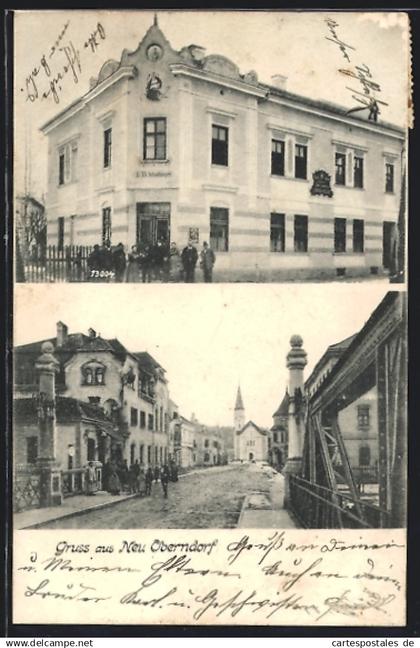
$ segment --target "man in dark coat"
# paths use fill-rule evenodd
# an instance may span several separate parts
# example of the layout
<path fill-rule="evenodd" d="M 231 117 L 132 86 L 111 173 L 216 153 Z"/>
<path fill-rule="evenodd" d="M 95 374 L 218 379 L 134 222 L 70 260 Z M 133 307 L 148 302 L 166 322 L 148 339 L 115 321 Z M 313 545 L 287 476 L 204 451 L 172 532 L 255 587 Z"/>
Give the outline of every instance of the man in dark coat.
<path fill-rule="evenodd" d="M 200 267 L 202 268 L 204 277 L 204 282 L 208 283 L 212 283 L 212 274 L 213 268 L 215 261 L 215 255 L 213 250 L 209 246 L 207 242 L 204 242 L 202 250 L 200 253 Z"/>
<path fill-rule="evenodd" d="M 115 272 L 115 276 L 116 282 L 120 282 L 124 281 L 126 266 L 126 257 L 123 244 L 119 243 L 113 252 L 112 255 L 113 264 Z"/>
<path fill-rule="evenodd" d="M 140 244 L 139 246 L 138 261 L 142 276 L 142 283 L 151 282 L 151 272 L 152 258 L 151 249 L 148 244 Z"/>
<path fill-rule="evenodd" d="M 188 245 L 184 248 L 181 257 L 184 271 L 185 283 L 194 283 L 195 279 L 195 269 L 198 258 L 198 254 L 196 249 L 191 242 L 188 242 Z"/>
<path fill-rule="evenodd" d="M 146 471 L 145 478 L 145 493 L 146 497 L 151 495 L 151 491 L 153 478 L 153 472 L 151 467 L 149 466 Z"/>
<path fill-rule="evenodd" d="M 91 281 L 98 281 L 100 278 L 99 273 L 102 269 L 102 255 L 99 244 L 95 244 L 92 251 L 89 255 L 87 260 L 88 274 L 88 279 Z"/>

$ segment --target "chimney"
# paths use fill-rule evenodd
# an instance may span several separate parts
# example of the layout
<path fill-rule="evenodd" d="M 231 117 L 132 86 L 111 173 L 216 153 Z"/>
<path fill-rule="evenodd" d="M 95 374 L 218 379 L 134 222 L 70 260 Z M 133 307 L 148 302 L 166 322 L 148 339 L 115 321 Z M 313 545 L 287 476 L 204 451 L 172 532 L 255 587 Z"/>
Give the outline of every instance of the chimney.
<path fill-rule="evenodd" d="M 282 90 L 286 90 L 287 78 L 288 77 L 283 75 L 277 74 L 276 74 L 271 77 L 272 86 L 274 86 L 274 87 Z"/>
<path fill-rule="evenodd" d="M 57 348 L 63 347 L 66 343 L 68 338 L 68 327 L 63 322 L 59 321 L 56 325 L 56 333 L 57 331 L 56 340 L 56 344 Z"/>
<path fill-rule="evenodd" d="M 88 330 L 88 334 L 89 338 L 93 339 L 96 338 L 96 332 L 93 328 L 89 328 Z"/>

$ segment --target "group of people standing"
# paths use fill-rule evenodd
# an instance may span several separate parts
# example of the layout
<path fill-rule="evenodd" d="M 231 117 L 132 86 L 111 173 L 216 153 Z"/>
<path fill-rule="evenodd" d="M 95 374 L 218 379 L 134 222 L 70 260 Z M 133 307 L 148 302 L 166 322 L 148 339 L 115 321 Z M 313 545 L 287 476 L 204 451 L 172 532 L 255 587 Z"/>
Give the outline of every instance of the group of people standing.
<path fill-rule="evenodd" d="M 178 473 L 176 465 L 172 464 L 170 466 L 166 463 L 162 465 L 150 466 L 146 469 L 136 459 L 129 467 L 126 459 L 120 462 L 112 461 L 108 461 L 103 465 L 102 480 L 102 488 L 106 491 L 114 495 L 119 495 L 123 492 L 127 492 L 131 494 L 138 494 L 141 496 L 150 496 L 152 492 L 152 484 L 160 481 L 164 497 L 168 498 L 168 487 L 169 481 L 178 481 Z"/>
<path fill-rule="evenodd" d="M 108 242 L 102 246 L 95 245 L 87 260 L 89 280 L 94 281 L 139 282 L 148 283 L 152 281 L 163 282 L 179 282 L 194 283 L 196 266 L 198 262 L 203 274 L 204 283 L 211 283 L 213 270 L 216 258 L 215 253 L 205 241 L 200 252 L 190 241 L 181 252 L 174 241 L 170 244 L 162 240 L 158 240 L 156 244 L 152 245 L 140 243 L 132 246 L 130 251 L 127 255 L 122 242 L 112 248 Z"/>

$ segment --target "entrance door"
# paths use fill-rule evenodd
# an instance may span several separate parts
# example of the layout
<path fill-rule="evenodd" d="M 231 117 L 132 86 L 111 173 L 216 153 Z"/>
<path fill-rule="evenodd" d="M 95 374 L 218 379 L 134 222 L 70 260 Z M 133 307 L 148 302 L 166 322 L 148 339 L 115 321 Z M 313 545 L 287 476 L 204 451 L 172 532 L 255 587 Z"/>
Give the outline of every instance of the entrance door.
<path fill-rule="evenodd" d="M 136 240 L 137 244 L 148 245 L 154 245 L 159 239 L 164 243 L 169 244 L 170 240 L 170 203 L 137 203 L 137 213 Z"/>
<path fill-rule="evenodd" d="M 251 462 L 254 458 L 254 455 L 251 451 L 249 454 L 249 459 Z"/>
<path fill-rule="evenodd" d="M 383 260 L 382 262 L 385 269 L 391 269 L 393 265 L 394 261 L 394 256 L 395 252 L 394 248 L 395 240 L 395 231 L 396 225 L 394 222 L 384 221 L 383 224 Z"/>

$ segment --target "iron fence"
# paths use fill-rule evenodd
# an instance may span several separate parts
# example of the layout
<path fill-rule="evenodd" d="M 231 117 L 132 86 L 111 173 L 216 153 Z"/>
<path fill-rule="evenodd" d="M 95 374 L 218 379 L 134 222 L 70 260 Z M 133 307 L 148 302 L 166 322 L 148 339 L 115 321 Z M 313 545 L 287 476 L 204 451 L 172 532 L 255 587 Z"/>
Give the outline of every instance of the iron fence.
<path fill-rule="evenodd" d="M 295 475 L 289 475 L 290 505 L 293 513 L 304 528 L 374 528 L 387 527 L 389 522 L 389 516 L 388 512 L 362 500 L 355 500 L 345 493 L 331 490 L 323 486 L 313 483 Z"/>
<path fill-rule="evenodd" d="M 23 262 L 24 270 L 24 277 L 26 282 L 82 282 L 88 280 L 89 274 L 87 263 L 88 258 L 93 248 L 90 246 L 72 246 L 74 245 L 60 247 L 55 245 L 51 245 L 44 248 L 36 247 L 27 255 Z"/>

